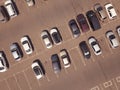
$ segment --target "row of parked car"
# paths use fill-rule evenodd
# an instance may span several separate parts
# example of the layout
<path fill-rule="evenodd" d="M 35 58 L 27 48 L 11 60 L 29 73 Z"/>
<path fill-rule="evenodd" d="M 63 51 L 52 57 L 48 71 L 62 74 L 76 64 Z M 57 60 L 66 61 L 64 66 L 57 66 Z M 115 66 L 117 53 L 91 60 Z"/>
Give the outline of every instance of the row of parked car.
<path fill-rule="evenodd" d="M 14 18 L 14 17 L 18 16 L 19 13 L 16 5 L 14 1 L 12 0 L 6 0 L 4 3 L 4 5 L 1 5 L 0 8 L 0 21 L 2 22 L 6 22 L 10 19 Z M 25 0 L 25 2 L 26 2 L 28 6 L 33 6 L 35 4 L 33 0 Z"/>
<path fill-rule="evenodd" d="M 76 37 L 80 36 L 80 32 L 81 34 L 80 29 L 81 29 L 83 33 L 89 31 L 90 29 L 88 23 L 89 22 L 90 25 L 93 30 L 94 31 L 100 29 L 101 27 L 99 20 L 103 22 L 107 17 L 107 13 L 109 17 L 109 19 L 113 19 L 118 16 L 117 15 L 117 14 L 112 4 L 108 3 L 109 4 L 105 4 L 105 10 L 104 8 L 104 7 L 103 7 L 98 3 L 94 5 L 94 11 L 92 10 L 88 10 L 90 11 L 86 12 L 87 20 L 86 17 L 82 14 L 77 15 L 76 20 L 75 19 L 71 19 L 69 22 L 69 26 L 72 32 L 73 36 L 73 37 L 77 38 Z M 106 13 L 105 11 L 106 8 Z M 87 21 L 88 18 L 88 22 Z M 76 21 L 77 19 L 77 23 Z"/>

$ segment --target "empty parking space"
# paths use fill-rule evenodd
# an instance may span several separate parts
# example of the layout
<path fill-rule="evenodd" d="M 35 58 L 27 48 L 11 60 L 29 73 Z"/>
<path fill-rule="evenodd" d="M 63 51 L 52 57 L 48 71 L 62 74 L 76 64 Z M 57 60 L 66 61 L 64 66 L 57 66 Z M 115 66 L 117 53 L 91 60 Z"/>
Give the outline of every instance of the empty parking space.
<path fill-rule="evenodd" d="M 6 82 L 7 82 L 10 89 L 11 90 L 20 90 L 19 84 L 18 83 L 15 77 L 16 76 L 12 76 L 8 78 Z"/>
<path fill-rule="evenodd" d="M 7 84 L 6 80 L 4 80 L 0 82 L 0 90 L 10 90 L 9 86 Z"/>
<path fill-rule="evenodd" d="M 29 90 L 30 89 L 29 82 L 27 82 L 26 78 L 23 72 L 19 73 L 18 72 L 15 76 L 18 84 L 19 84 L 21 90 Z"/>
<path fill-rule="evenodd" d="M 29 83 L 29 85 L 30 85 L 32 90 L 39 90 L 41 84 L 40 83 L 36 78 L 34 74 L 34 73 L 31 68 L 28 68 L 28 69 L 24 71 L 25 75 L 25 76 L 27 79 Z M 33 84 L 33 82 L 34 82 L 34 83 Z"/>

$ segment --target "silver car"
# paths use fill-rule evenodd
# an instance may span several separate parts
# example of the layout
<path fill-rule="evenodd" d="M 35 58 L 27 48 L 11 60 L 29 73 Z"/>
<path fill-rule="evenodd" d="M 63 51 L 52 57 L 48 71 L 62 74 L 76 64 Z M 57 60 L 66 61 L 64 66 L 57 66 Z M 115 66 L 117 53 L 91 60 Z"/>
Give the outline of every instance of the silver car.
<path fill-rule="evenodd" d="M 35 4 L 34 1 L 35 0 L 25 0 L 28 6 L 33 6 Z"/>
<path fill-rule="evenodd" d="M 15 60 L 17 61 L 21 60 L 22 56 L 22 52 L 21 52 L 20 48 L 17 43 L 13 43 L 10 47 L 10 50 Z"/>
<path fill-rule="evenodd" d="M 96 4 L 95 4 L 94 8 L 100 20 L 102 20 L 102 21 L 107 18 L 107 15 L 103 7 L 98 3 Z"/>

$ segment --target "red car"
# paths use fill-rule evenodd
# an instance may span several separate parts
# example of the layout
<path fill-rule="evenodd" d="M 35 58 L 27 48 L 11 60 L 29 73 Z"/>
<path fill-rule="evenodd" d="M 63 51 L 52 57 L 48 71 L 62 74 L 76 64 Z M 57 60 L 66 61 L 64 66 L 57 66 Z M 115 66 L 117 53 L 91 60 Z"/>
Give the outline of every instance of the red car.
<path fill-rule="evenodd" d="M 89 30 L 89 26 L 85 17 L 83 14 L 79 14 L 79 16 L 78 14 L 76 18 L 77 20 L 77 21 L 83 32 L 85 32 Z"/>

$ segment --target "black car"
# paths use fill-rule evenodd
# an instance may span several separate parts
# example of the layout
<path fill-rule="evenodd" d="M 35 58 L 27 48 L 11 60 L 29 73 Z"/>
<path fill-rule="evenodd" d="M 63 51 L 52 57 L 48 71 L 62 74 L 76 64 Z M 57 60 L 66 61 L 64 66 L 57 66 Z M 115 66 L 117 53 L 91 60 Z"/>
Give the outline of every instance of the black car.
<path fill-rule="evenodd" d="M 80 48 L 82 52 L 84 57 L 88 59 L 90 58 L 91 54 L 89 49 L 88 46 L 85 41 L 82 41 L 79 45 Z"/>
<path fill-rule="evenodd" d="M 61 44 L 62 38 L 57 28 L 52 28 L 50 31 L 50 33 L 54 42 L 54 43 L 58 45 L 59 44 Z"/>
<path fill-rule="evenodd" d="M 71 30 L 73 35 L 75 38 L 79 36 L 80 34 L 81 33 L 79 28 L 75 20 L 73 19 L 69 21 L 69 26 Z"/>
<path fill-rule="evenodd" d="M 94 11 L 92 10 L 91 10 L 87 12 L 86 15 L 90 24 L 90 25 L 93 30 L 94 31 L 100 29 L 101 27 L 100 23 Z"/>
<path fill-rule="evenodd" d="M 57 54 L 53 54 L 51 57 L 53 69 L 55 74 L 56 73 L 57 73 L 61 71 L 61 67 L 59 58 Z"/>

